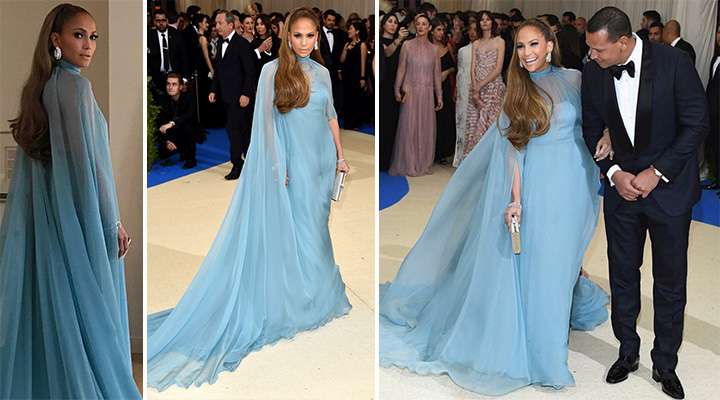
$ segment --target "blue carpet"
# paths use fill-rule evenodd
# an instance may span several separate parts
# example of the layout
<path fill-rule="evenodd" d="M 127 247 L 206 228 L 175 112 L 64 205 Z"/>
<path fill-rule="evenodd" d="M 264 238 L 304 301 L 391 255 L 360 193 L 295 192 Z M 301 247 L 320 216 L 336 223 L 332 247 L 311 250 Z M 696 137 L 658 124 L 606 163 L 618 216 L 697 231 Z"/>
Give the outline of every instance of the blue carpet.
<path fill-rule="evenodd" d="M 367 123 L 358 128 L 353 130 L 370 135 L 374 135 L 374 122 L 372 123 Z M 344 122 L 342 118 L 341 117 L 338 121 L 339 125 L 342 129 L 346 129 L 344 127 Z"/>
<path fill-rule="evenodd" d="M 402 176 L 392 176 L 385 172 L 381 171 L 379 174 L 379 205 L 381 210 L 391 206 L 400 201 L 409 191 L 409 186 L 406 177 Z"/>
<path fill-rule="evenodd" d="M 183 162 L 179 161 L 179 155 L 176 154 L 167 159 L 176 164 L 166 166 L 161 166 L 162 161 L 155 162 L 148 173 L 147 180 L 147 184 L 148 188 L 200 171 L 225 163 L 229 161 L 229 140 L 225 129 L 207 129 L 208 134 L 205 142 L 197 145 L 196 153 L 197 165 L 191 169 L 182 169 Z"/>
<path fill-rule="evenodd" d="M 720 199 L 716 194 L 717 191 L 703 190 L 702 192 L 700 201 L 694 206 L 692 213 L 692 219 L 701 222 L 715 226 L 720 228 Z"/>

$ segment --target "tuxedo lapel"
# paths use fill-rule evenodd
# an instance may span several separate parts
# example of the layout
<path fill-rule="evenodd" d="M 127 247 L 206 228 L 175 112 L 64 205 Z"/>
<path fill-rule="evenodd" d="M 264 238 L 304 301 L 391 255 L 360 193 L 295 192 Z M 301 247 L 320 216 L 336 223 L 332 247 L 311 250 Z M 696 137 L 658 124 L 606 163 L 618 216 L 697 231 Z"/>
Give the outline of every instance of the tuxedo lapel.
<path fill-rule="evenodd" d="M 604 83 L 603 87 L 605 94 L 603 97 L 607 102 L 609 109 L 607 121 L 611 134 L 611 140 L 618 156 L 625 154 L 631 154 L 633 151 L 633 147 L 628 135 L 621 116 L 618 104 L 613 77 L 607 70 L 602 70 L 603 79 Z"/>
<path fill-rule="evenodd" d="M 652 105 L 653 85 L 654 71 L 652 59 L 652 44 L 649 42 L 643 42 L 643 48 L 641 72 L 636 112 L 635 139 L 635 151 L 640 152 L 647 147 L 650 141 L 652 120 Z"/>

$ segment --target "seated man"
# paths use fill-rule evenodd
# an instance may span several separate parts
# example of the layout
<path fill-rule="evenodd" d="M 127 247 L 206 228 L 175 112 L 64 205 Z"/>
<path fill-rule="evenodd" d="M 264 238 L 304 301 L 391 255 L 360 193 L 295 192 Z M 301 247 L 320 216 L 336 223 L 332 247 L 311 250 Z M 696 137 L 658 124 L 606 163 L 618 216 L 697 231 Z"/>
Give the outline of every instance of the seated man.
<path fill-rule="evenodd" d="M 195 104 L 191 95 L 181 91 L 182 79 L 180 75 L 175 73 L 169 73 L 166 79 L 166 88 L 167 96 L 162 104 L 158 121 L 160 125 L 157 143 L 161 160 L 166 158 L 176 151 L 181 154 L 181 160 L 185 160 L 182 169 L 189 169 L 196 166 L 196 138 L 200 133 L 200 127 L 197 121 Z"/>

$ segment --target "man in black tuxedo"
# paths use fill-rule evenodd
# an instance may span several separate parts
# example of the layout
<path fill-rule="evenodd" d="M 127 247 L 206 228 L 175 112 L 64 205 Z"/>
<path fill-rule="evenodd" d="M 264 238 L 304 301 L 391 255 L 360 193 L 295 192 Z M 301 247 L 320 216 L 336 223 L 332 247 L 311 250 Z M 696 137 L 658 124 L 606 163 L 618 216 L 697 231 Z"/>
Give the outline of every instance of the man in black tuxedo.
<path fill-rule="evenodd" d="M 696 54 L 692 45 L 688 42 L 681 38 L 681 27 L 678 21 L 674 20 L 670 20 L 664 25 L 663 32 L 663 41 L 667 44 L 682 50 L 689 55 L 694 66 L 696 59 Z"/>
<path fill-rule="evenodd" d="M 153 12 L 153 19 L 154 29 L 148 29 L 147 44 L 147 73 L 152 78 L 153 86 L 157 93 L 164 93 L 165 79 L 168 73 L 173 72 L 179 73 L 183 78 L 188 78 L 186 46 L 183 41 L 182 36 L 175 28 L 169 26 L 166 12 L 163 10 L 157 10 Z"/>
<path fill-rule="evenodd" d="M 677 353 L 682 341 L 684 311 L 686 300 L 687 250 L 691 211 L 700 196 L 697 151 L 708 130 L 708 111 L 702 83 L 689 58 L 680 51 L 667 46 L 642 40 L 632 32 L 628 15 L 614 7 L 605 7 L 597 12 L 588 23 L 587 36 L 591 61 L 585 64 L 582 81 L 583 135 L 589 150 L 593 153 L 605 127 L 609 128 L 614 154 L 614 160 L 605 159 L 597 163 L 610 182 L 605 191 L 604 212 L 608 249 L 612 320 L 613 331 L 620 343 L 619 358 L 609 370 L 606 379 L 607 383 L 619 383 L 638 368 L 640 338 L 636 331 L 636 323 L 640 309 L 640 271 L 646 234 L 649 230 L 652 246 L 652 262 L 655 342 L 651 354 L 653 362 L 653 378 L 662 384 L 663 392 L 675 398 L 684 398 L 684 392 L 675 371 L 678 360 Z"/>
<path fill-rule="evenodd" d="M 342 111 L 342 85 L 340 84 L 341 64 L 340 59 L 344 46 L 347 41 L 347 36 L 342 30 L 336 29 L 337 15 L 334 10 L 329 9 L 322 13 L 322 24 L 320 46 L 321 55 L 326 67 L 330 72 L 335 108 Z"/>
<path fill-rule="evenodd" d="M 243 157 L 247 152 L 250 141 L 252 110 L 249 106 L 255 93 L 256 71 L 256 63 L 254 54 L 248 42 L 235 32 L 234 24 L 239 22 L 232 13 L 222 9 L 216 15 L 216 26 L 218 33 L 223 39 L 218 56 L 218 60 L 208 100 L 213 103 L 219 100 L 224 104 L 226 111 L 226 127 L 230 142 L 230 155 L 233 166 L 231 172 L 224 177 L 228 180 L 238 179 L 244 162 Z"/>
<path fill-rule="evenodd" d="M 720 26 L 719 24 L 716 31 L 716 38 L 715 55 L 712 60 L 710 70 L 710 76 L 707 87 L 706 92 L 709 107 L 710 123 L 710 132 L 705 143 L 705 158 L 709 163 L 709 169 L 715 180 L 704 188 L 711 190 L 720 190 L 720 103 Z"/>
<path fill-rule="evenodd" d="M 182 168 L 189 169 L 196 166 L 196 141 L 202 132 L 197 120 L 195 103 L 192 95 L 181 91 L 183 85 L 181 76 L 176 73 L 169 73 L 166 79 L 166 94 L 165 101 L 161 103 L 161 110 L 158 120 L 160 124 L 157 144 L 161 158 L 166 158 L 174 151 L 178 151 L 185 162 Z"/>
<path fill-rule="evenodd" d="M 649 38 L 649 29 L 650 25 L 654 22 L 662 22 L 661 14 L 655 10 L 647 10 L 643 12 L 640 23 L 641 27 L 636 33 L 641 39 L 647 41 Z"/>

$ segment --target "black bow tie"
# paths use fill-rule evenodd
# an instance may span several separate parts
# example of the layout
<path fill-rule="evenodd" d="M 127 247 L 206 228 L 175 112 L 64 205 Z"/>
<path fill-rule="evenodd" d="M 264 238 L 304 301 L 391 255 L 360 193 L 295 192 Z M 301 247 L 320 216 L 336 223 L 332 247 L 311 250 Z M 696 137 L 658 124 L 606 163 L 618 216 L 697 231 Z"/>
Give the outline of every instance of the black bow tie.
<path fill-rule="evenodd" d="M 630 77 L 635 77 L 635 68 L 634 61 L 630 61 L 630 62 L 624 65 L 618 65 L 609 67 L 609 72 L 615 79 L 619 80 L 621 78 L 623 70 L 627 72 Z"/>
<path fill-rule="evenodd" d="M 226 39 L 222 39 L 223 44 L 224 43 L 228 43 L 228 44 L 230 43 L 230 39 L 224 38 Z"/>

